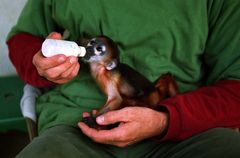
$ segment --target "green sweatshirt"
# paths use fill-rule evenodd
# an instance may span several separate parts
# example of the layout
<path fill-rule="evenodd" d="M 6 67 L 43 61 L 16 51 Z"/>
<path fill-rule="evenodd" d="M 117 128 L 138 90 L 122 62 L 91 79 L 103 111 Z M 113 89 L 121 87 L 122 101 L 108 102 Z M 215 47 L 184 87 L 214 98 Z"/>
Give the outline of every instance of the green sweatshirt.
<path fill-rule="evenodd" d="M 117 43 L 121 53 L 121 61 L 128 64 L 142 74 L 144 74 L 149 80 L 154 81 L 162 74 L 170 72 L 176 79 L 181 92 L 186 92 L 196 89 L 201 86 L 210 84 L 222 79 L 240 79 L 240 31 L 236 32 L 240 27 L 235 23 L 239 23 L 239 16 L 231 16 L 233 12 L 238 12 L 239 15 L 240 9 L 236 8 L 239 4 L 240 0 L 128 0 L 29 0 L 24 8 L 16 25 L 9 34 L 9 38 L 16 33 L 25 32 L 44 38 L 51 32 L 56 31 L 61 33 L 65 30 L 70 31 L 70 36 L 68 40 L 77 41 L 82 38 L 90 38 L 99 35 L 105 35 L 110 37 Z M 41 96 L 38 100 L 37 107 L 39 122 L 39 130 L 42 131 L 47 128 L 59 124 L 64 124 L 77 125 L 77 122 L 81 120 L 83 111 L 89 111 L 93 108 L 98 108 L 103 105 L 106 99 L 89 74 L 88 66 L 81 62 L 81 69 L 79 75 L 74 80 L 69 83 L 61 85 L 49 92 Z"/>

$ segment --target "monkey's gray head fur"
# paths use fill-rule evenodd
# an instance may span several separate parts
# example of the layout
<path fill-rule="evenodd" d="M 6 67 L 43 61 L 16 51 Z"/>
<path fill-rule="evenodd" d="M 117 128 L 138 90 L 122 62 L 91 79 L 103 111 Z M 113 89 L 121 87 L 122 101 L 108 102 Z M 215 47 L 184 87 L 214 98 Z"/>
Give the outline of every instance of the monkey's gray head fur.
<path fill-rule="evenodd" d="M 92 38 L 88 43 L 86 47 L 86 53 L 84 57 L 83 58 L 85 61 L 90 63 L 90 64 L 94 62 L 95 63 L 104 64 L 108 70 L 114 69 L 117 65 L 119 61 L 119 51 L 117 46 L 114 42 L 113 40 L 106 36 L 99 36 L 95 38 Z"/>

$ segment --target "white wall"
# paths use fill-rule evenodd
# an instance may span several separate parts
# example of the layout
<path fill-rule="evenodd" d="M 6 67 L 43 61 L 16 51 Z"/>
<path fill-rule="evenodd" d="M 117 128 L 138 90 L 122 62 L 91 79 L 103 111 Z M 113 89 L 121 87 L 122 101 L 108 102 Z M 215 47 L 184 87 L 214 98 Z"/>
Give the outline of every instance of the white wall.
<path fill-rule="evenodd" d="M 5 42 L 7 35 L 11 28 L 13 26 L 16 24 L 17 20 L 18 17 L 27 0 L 0 0 L 0 77 L 3 76 L 13 75 L 16 74 L 15 70 L 10 61 L 8 57 L 8 51 Z"/>

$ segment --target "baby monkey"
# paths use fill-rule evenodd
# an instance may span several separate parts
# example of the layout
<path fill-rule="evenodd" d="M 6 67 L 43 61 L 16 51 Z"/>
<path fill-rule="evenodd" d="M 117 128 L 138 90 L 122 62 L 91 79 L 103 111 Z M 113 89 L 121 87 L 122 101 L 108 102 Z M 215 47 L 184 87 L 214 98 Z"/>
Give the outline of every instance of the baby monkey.
<path fill-rule="evenodd" d="M 110 111 L 120 109 L 126 106 L 139 106 L 148 107 L 153 109 L 157 108 L 159 102 L 168 97 L 175 96 L 178 92 L 178 88 L 176 83 L 172 76 L 168 74 L 161 75 L 157 81 L 154 84 L 141 74 L 129 66 L 120 62 L 119 57 L 119 50 L 117 46 L 114 41 L 109 38 L 105 36 L 98 36 L 98 37 L 91 39 L 88 43 L 86 47 L 86 54 L 83 59 L 90 64 L 90 68 L 91 74 L 107 97 L 107 100 L 105 104 L 102 108 L 100 108 L 95 116 L 83 118 L 83 122 L 84 122 L 89 126 L 93 128 L 100 129 L 105 128 L 98 125 L 95 120 L 96 117 Z"/>

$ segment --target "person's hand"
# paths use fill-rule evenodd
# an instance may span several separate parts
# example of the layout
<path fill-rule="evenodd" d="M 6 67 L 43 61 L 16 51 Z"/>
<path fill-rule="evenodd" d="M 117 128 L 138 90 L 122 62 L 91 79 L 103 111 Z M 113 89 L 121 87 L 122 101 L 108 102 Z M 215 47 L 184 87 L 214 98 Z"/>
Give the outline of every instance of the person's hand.
<path fill-rule="evenodd" d="M 67 57 L 66 56 L 61 54 L 50 57 L 47 58 L 43 56 L 41 51 L 40 51 L 36 53 L 33 58 L 33 63 L 36 67 L 39 74 L 39 75 L 44 77 L 50 81 L 51 81 L 58 84 L 62 84 L 68 82 L 73 79 L 77 75 L 80 68 L 80 64 L 78 62 L 78 58 L 73 56 Z M 54 32 L 47 37 L 49 38 L 56 39 L 60 39 L 62 38 L 61 34 Z"/>
<path fill-rule="evenodd" d="M 78 125 L 82 132 L 89 137 L 94 141 L 99 143 L 108 144 L 120 147 L 124 147 L 135 143 L 145 139 L 160 135 L 163 131 L 167 130 L 168 124 L 168 113 L 163 112 L 159 112 L 148 108 L 142 107 L 126 107 L 126 108 L 114 111 L 111 111 L 96 118 L 98 124 L 103 125 L 107 125 L 121 122 L 118 127 L 108 130 L 97 130 L 89 127 L 84 123 L 80 121 Z M 90 115 L 87 113 L 83 113 L 84 118 Z"/>

